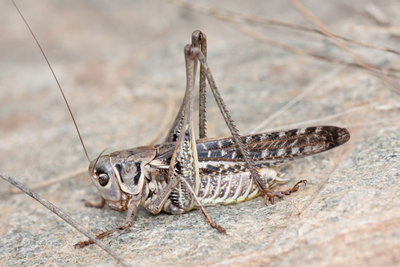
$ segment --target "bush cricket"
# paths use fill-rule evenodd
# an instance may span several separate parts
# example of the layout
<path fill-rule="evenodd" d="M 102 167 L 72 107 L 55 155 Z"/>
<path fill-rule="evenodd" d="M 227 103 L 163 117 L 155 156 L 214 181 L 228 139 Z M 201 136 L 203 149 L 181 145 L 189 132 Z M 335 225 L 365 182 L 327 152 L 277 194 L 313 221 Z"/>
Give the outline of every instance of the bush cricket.
<path fill-rule="evenodd" d="M 298 181 L 291 189 L 275 192 L 271 190 L 275 185 L 287 182 L 271 166 L 290 160 L 322 152 L 343 144 L 349 140 L 350 134 L 346 129 L 333 126 L 321 126 L 241 136 L 238 131 L 219 92 L 207 62 L 207 47 L 205 34 L 200 31 L 193 31 L 191 44 L 186 45 L 184 49 L 186 68 L 186 90 L 181 106 L 166 137 L 165 142 L 154 146 L 146 146 L 112 152 L 107 154 L 103 153 L 91 161 L 73 115 L 59 83 L 38 41 L 27 23 L 28 27 L 52 72 L 65 101 L 76 129 L 85 154 L 90 163 L 89 174 L 94 184 L 101 194 L 101 202 L 97 204 L 86 202 L 87 206 L 101 208 L 106 204 L 111 208 L 122 212 L 127 211 L 125 224 L 99 234 L 97 238 L 101 239 L 119 230 L 126 229 L 133 225 L 133 220 L 140 205 L 153 214 L 157 214 L 162 211 L 172 214 L 181 214 L 194 209 L 200 209 L 207 222 L 221 233 L 225 233 L 225 229 L 216 223 L 205 210 L 206 206 L 237 203 L 262 195 L 265 203 L 297 191 L 299 187 L 305 180 Z M 231 133 L 231 137 L 218 139 L 208 138 L 206 128 L 206 81 Z M 200 65 L 199 90 L 199 137 L 196 141 L 193 119 L 195 81 L 198 63 Z M 76 243 L 75 247 L 83 247 L 94 242 L 91 240 Z"/>

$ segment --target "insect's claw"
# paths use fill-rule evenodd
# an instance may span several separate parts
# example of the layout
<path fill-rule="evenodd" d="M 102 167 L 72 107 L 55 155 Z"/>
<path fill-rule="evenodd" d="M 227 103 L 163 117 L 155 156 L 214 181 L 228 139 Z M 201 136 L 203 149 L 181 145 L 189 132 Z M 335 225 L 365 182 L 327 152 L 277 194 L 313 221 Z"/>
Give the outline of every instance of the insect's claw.
<path fill-rule="evenodd" d="M 88 245 L 93 244 L 94 242 L 90 240 L 85 240 L 87 241 L 82 241 L 75 244 L 74 247 L 75 248 L 83 248 Z"/>
<path fill-rule="evenodd" d="M 95 208 L 101 209 L 102 208 L 105 206 L 105 200 L 103 197 L 99 203 L 94 203 L 96 204 L 91 203 L 91 202 L 84 199 L 82 199 L 82 201 L 86 207 Z"/>
<path fill-rule="evenodd" d="M 292 189 L 288 190 L 289 192 L 289 194 L 287 195 L 289 195 L 294 192 L 298 191 L 300 184 L 304 184 L 306 187 L 307 183 L 307 180 L 301 180 L 299 181 L 294 185 Z"/>
<path fill-rule="evenodd" d="M 125 224 L 108 230 L 101 233 L 96 236 L 98 239 L 102 239 L 107 236 L 117 231 L 119 231 L 124 230 L 132 226 L 132 223 L 130 222 L 126 222 Z M 87 241 L 82 241 L 75 244 L 74 247 L 75 248 L 82 248 L 86 246 L 95 243 L 91 240 L 85 240 Z"/>
<path fill-rule="evenodd" d="M 215 229 L 217 229 L 219 233 L 226 234 L 226 232 L 225 228 L 221 227 L 222 226 L 217 225 L 217 228 Z"/>
<path fill-rule="evenodd" d="M 271 193 L 271 192 L 267 190 L 263 192 L 263 196 L 264 204 L 266 205 L 268 204 L 268 200 L 271 204 L 274 204 L 274 197 L 275 197 L 274 193 Z"/>
<path fill-rule="evenodd" d="M 226 234 L 226 232 L 225 228 L 222 227 L 214 222 L 212 222 L 211 221 L 210 226 L 218 230 L 219 233 Z"/>
<path fill-rule="evenodd" d="M 82 201 L 84 203 L 85 207 L 92 207 L 95 205 L 89 201 L 85 199 L 81 199 L 81 203 Z"/>
<path fill-rule="evenodd" d="M 124 230 L 131 227 L 132 226 L 132 222 L 127 222 L 123 225 L 118 227 L 118 230 Z"/>
<path fill-rule="evenodd" d="M 273 192 L 268 191 L 270 190 L 265 190 L 263 193 L 263 197 L 265 205 L 267 205 L 268 200 L 271 204 L 274 204 L 274 201 L 275 197 L 282 198 L 286 195 L 290 195 L 293 193 L 298 191 L 300 184 L 304 184 L 305 185 L 307 184 L 307 180 L 300 180 L 290 189 L 281 191 Z"/>

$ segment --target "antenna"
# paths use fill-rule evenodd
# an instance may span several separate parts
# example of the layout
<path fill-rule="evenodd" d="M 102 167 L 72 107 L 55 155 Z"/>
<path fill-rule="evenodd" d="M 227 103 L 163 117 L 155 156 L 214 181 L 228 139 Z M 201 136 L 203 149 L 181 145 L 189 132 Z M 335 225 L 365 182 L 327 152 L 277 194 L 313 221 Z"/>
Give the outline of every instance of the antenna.
<path fill-rule="evenodd" d="M 14 0 L 11 0 L 11 1 L 16 9 L 20 15 L 23 21 L 34 39 L 42 54 L 53 76 L 61 93 L 65 103 L 67 107 L 78 135 L 85 154 L 85 155 L 89 162 L 91 162 L 90 157 L 89 159 L 88 153 L 85 146 L 79 130 L 73 114 L 68 102 L 57 77 L 45 53 L 36 37 L 28 23 L 25 18 L 16 4 Z"/>

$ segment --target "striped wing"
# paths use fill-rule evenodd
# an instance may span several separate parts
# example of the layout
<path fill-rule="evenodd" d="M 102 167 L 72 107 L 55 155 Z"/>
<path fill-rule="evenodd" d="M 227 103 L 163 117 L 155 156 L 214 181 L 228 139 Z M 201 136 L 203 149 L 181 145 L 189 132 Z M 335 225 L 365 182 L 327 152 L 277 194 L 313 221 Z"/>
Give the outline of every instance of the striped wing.
<path fill-rule="evenodd" d="M 250 156 L 255 162 L 264 161 L 278 161 L 302 157 L 322 152 L 331 149 L 348 141 L 350 137 L 350 135 L 347 129 L 333 126 L 318 126 L 284 131 L 265 133 L 243 136 L 242 140 Z M 243 157 L 235 144 L 233 138 L 223 138 L 225 139 L 201 140 L 198 141 L 197 146 L 199 161 L 204 160 L 211 161 L 215 160 L 220 161 L 243 161 Z"/>
<path fill-rule="evenodd" d="M 286 160 L 302 157 L 322 152 L 331 149 L 348 141 L 350 137 L 350 135 L 347 129 L 333 126 L 317 126 L 283 131 L 262 133 L 243 136 L 242 140 L 250 156 L 260 167 L 269 165 Z M 223 138 L 221 139 L 203 139 L 197 140 L 197 148 L 199 163 L 203 161 L 220 161 L 243 162 L 243 157 L 234 142 L 233 138 Z M 156 146 L 158 153 L 155 159 L 168 161 L 174 149 L 174 143 L 164 143 Z"/>

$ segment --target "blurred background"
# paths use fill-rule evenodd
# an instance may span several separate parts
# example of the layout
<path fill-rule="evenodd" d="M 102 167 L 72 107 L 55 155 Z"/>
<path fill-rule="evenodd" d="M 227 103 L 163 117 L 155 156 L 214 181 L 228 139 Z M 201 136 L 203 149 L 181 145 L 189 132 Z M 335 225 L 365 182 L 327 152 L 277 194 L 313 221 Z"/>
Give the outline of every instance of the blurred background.
<path fill-rule="evenodd" d="M 399 161 L 399 72 L 400 4 L 397 0 L 374 1 L 315 1 L 131 1 L 19 1 L 18 4 L 43 47 L 64 89 L 91 157 L 95 157 L 105 148 L 112 150 L 158 143 L 162 141 L 183 97 L 185 86 L 184 45 L 190 43 L 192 31 L 199 29 L 206 33 L 208 40 L 208 62 L 223 97 L 242 134 L 317 125 L 334 125 L 348 127 L 352 137 L 349 143 L 333 151 L 279 167 L 281 174 L 294 179 L 309 179 L 309 184 L 294 196 L 265 207 L 260 199 L 234 206 L 210 208 L 211 216 L 228 230 L 228 236 L 221 236 L 210 229 L 198 212 L 177 216 L 162 215 L 155 217 L 141 210 L 132 229 L 107 239 L 110 246 L 130 262 L 145 265 L 167 264 L 198 265 L 246 265 L 250 262 L 262 265 L 395 265 L 399 263 L 400 247 L 395 237 L 400 234 Z M 95 200 L 98 196 L 86 173 L 87 162 L 56 84 L 36 45 L 11 2 L 2 1 L 0 10 L 0 171 L 16 177 L 73 215 L 96 232 L 124 222 L 124 215 L 110 210 L 90 210 L 81 205 L 81 198 Z M 0 259 L 8 265 L 56 264 L 93 265 L 114 262 L 95 247 L 75 251 L 71 245 L 84 238 L 38 205 L 2 182 L 0 209 Z M 208 128 L 210 137 L 228 136 L 229 132 L 210 94 L 208 101 Z"/>

